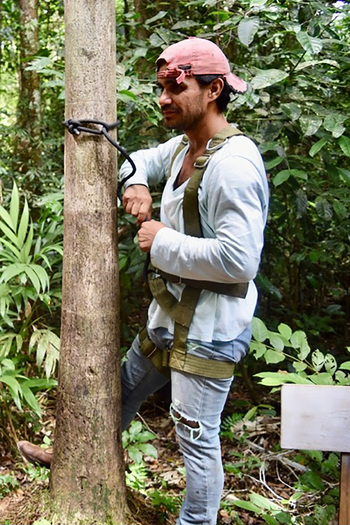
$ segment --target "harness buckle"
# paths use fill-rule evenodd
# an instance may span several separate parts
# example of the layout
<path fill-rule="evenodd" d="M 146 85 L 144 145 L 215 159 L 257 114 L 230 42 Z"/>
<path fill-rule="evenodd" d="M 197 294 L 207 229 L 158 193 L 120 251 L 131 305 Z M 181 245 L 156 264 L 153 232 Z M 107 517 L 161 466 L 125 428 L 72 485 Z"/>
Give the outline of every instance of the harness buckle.
<path fill-rule="evenodd" d="M 198 169 L 202 169 L 205 168 L 210 160 L 211 156 L 211 154 L 206 154 L 201 155 L 196 160 L 193 165 L 194 167 Z M 200 159 L 204 159 L 203 158 L 205 159 L 203 163 L 202 163 Z"/>
<path fill-rule="evenodd" d="M 211 143 L 213 139 L 212 137 L 208 142 L 206 148 L 207 151 L 209 152 L 213 152 L 217 150 L 222 148 L 225 144 L 229 142 L 228 138 L 225 139 L 221 142 L 220 143 L 213 146 L 211 146 Z"/>

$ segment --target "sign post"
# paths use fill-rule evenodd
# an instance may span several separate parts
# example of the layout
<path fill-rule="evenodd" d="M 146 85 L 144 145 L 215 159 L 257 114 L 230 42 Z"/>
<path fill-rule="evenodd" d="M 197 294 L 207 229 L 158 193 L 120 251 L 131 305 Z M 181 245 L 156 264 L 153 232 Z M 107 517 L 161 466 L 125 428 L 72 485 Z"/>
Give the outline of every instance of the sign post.
<path fill-rule="evenodd" d="M 350 390 L 348 386 L 287 384 L 282 386 L 281 401 L 282 410 L 281 417 L 281 448 L 341 452 L 341 470 L 339 516 L 339 525 L 350 525 Z"/>

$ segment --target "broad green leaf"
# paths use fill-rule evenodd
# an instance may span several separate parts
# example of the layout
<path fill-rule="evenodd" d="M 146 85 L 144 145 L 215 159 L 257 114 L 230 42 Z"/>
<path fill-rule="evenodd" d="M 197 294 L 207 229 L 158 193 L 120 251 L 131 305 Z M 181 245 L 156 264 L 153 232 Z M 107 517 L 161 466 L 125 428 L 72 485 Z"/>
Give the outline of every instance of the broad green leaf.
<path fill-rule="evenodd" d="M 277 351 L 268 349 L 264 355 L 264 358 L 267 364 L 273 364 L 284 361 L 285 357 L 283 354 Z"/>
<path fill-rule="evenodd" d="M 25 270 L 26 265 L 19 263 L 15 263 L 6 267 L 2 274 L 1 279 L 2 282 L 6 282 L 10 281 L 13 277 L 21 275 Z"/>
<path fill-rule="evenodd" d="M 296 361 L 294 362 L 293 363 L 293 367 L 297 373 L 303 371 L 307 368 L 307 366 L 304 362 L 300 362 Z"/>
<path fill-rule="evenodd" d="M 275 187 L 277 187 L 285 182 L 289 179 L 291 174 L 290 171 L 291 170 L 283 170 L 279 172 L 278 172 L 276 176 L 273 177 L 272 181 Z"/>
<path fill-rule="evenodd" d="M 270 333 L 269 335 L 269 339 L 271 344 L 273 348 L 280 352 L 282 352 L 284 348 L 284 342 L 283 340 L 278 334 L 274 333 Z"/>
<path fill-rule="evenodd" d="M 311 355 L 311 359 L 313 367 L 318 371 L 321 370 L 325 362 L 325 357 L 323 353 L 319 350 L 315 350 Z"/>
<path fill-rule="evenodd" d="M 249 497 L 252 502 L 253 503 L 259 507 L 264 509 L 273 510 L 280 510 L 280 506 L 279 506 L 269 499 L 257 493 L 251 493 Z"/>
<path fill-rule="evenodd" d="M 281 106 L 282 111 L 293 121 L 294 121 L 298 120 L 302 112 L 300 105 L 292 102 L 293 103 L 289 103 L 283 104 Z"/>
<path fill-rule="evenodd" d="M 266 345 L 261 342 L 252 341 L 250 345 L 250 351 L 253 352 L 254 356 L 257 360 L 263 356 L 267 349 Z"/>
<path fill-rule="evenodd" d="M 280 325 L 279 323 L 278 329 L 279 333 L 289 341 L 292 334 L 292 331 L 290 327 L 287 325 L 283 323 L 281 323 Z"/>
<path fill-rule="evenodd" d="M 343 152 L 347 157 L 350 157 L 350 138 L 344 135 L 343 135 L 338 139 L 339 145 Z"/>
<path fill-rule="evenodd" d="M 20 397 L 22 393 L 21 388 L 19 383 L 14 377 L 6 375 L 1 375 L 0 378 L 0 382 L 1 382 L 7 385 L 12 389 L 16 396 Z"/>
<path fill-rule="evenodd" d="M 22 248 L 25 238 L 26 238 L 29 221 L 29 210 L 27 201 L 25 201 L 24 207 L 23 209 L 21 218 L 17 234 L 18 238 L 19 246 Z"/>
<path fill-rule="evenodd" d="M 309 376 L 310 379 L 314 384 L 319 385 L 330 385 L 334 384 L 334 382 L 331 374 L 326 372 L 322 372 L 324 373 L 314 374 Z"/>
<path fill-rule="evenodd" d="M 270 86 L 282 81 L 288 77 L 288 73 L 284 71 L 276 69 L 272 69 L 268 70 L 262 70 L 252 79 L 251 84 L 253 89 L 262 89 Z"/>
<path fill-rule="evenodd" d="M 172 25 L 172 30 L 187 29 L 192 27 L 196 27 L 200 24 L 199 23 L 192 20 L 183 20 L 185 21 L 181 21 L 177 22 L 173 27 Z"/>
<path fill-rule="evenodd" d="M 137 445 L 132 445 L 127 448 L 128 454 L 131 460 L 136 463 L 141 463 L 143 459 L 143 457 L 142 453 Z"/>
<path fill-rule="evenodd" d="M 29 232 L 24 245 L 22 249 L 21 256 L 21 261 L 24 263 L 29 263 L 31 259 L 30 253 L 32 245 L 34 232 L 33 231 L 33 224 L 31 223 L 29 228 Z"/>
<path fill-rule="evenodd" d="M 3 222 L 0 221 L 0 228 L 6 236 L 16 247 L 20 249 L 21 247 L 19 243 L 18 239 L 14 232 Z M 1 243 L 1 237 L 0 239 L 0 245 Z"/>
<path fill-rule="evenodd" d="M 350 361 L 347 361 L 343 363 L 339 366 L 339 369 L 346 370 L 350 370 Z"/>
<path fill-rule="evenodd" d="M 168 12 L 166 11 L 159 11 L 156 15 L 146 20 L 145 23 L 147 25 L 152 24 L 152 23 L 161 19 L 168 15 Z"/>
<path fill-rule="evenodd" d="M 327 372 L 332 375 L 334 375 L 337 369 L 337 364 L 336 360 L 333 355 L 332 355 L 328 353 L 325 358 L 325 364 L 324 364 L 326 371 Z"/>
<path fill-rule="evenodd" d="M 285 160 L 284 159 L 284 158 L 280 156 L 278 156 L 266 162 L 265 163 L 265 167 L 267 171 L 271 170 Z"/>
<path fill-rule="evenodd" d="M 3 238 L 0 240 L 0 244 L 7 247 L 13 254 L 15 256 L 15 260 L 9 253 L 8 256 L 8 260 L 10 260 L 10 259 L 14 262 L 20 259 L 20 250 L 12 243 Z"/>
<path fill-rule="evenodd" d="M 321 64 L 327 64 L 331 66 L 339 68 L 339 63 L 335 61 L 327 59 L 323 59 L 325 60 L 310 60 L 302 62 L 301 62 L 296 66 L 295 71 L 299 71 L 309 67 L 314 67 Z"/>
<path fill-rule="evenodd" d="M 312 115 L 302 115 L 299 120 L 302 131 L 305 136 L 311 136 L 317 133 L 317 132 L 322 124 L 322 118 Z"/>
<path fill-rule="evenodd" d="M 304 344 L 307 338 L 305 332 L 299 330 L 293 333 L 290 339 L 291 343 L 294 348 L 301 348 Z"/>
<path fill-rule="evenodd" d="M 7 210 L 0 205 L 0 218 L 4 221 L 4 225 L 11 229 L 14 232 L 16 229 L 14 225 L 11 217 Z"/>
<path fill-rule="evenodd" d="M 241 508 L 247 510 L 256 514 L 257 515 L 259 515 L 261 513 L 261 509 L 252 503 L 247 501 L 241 500 L 234 500 L 233 499 L 232 504 Z"/>
<path fill-rule="evenodd" d="M 238 37 L 241 43 L 248 47 L 254 39 L 254 37 L 257 32 L 259 28 L 259 17 L 252 17 L 250 18 L 243 18 L 240 22 L 238 26 Z"/>
<path fill-rule="evenodd" d="M 342 386 L 346 386 L 350 384 L 350 381 L 349 374 L 346 374 L 342 371 L 338 370 L 335 375 L 335 379 L 336 383 L 342 385 Z"/>
<path fill-rule="evenodd" d="M 344 132 L 345 128 L 343 124 L 347 117 L 348 116 L 337 113 L 332 113 L 328 115 L 327 115 L 324 120 L 323 125 L 326 130 L 332 132 L 333 137 L 337 138 L 341 136 Z"/>
<path fill-rule="evenodd" d="M 151 444 L 147 443 L 140 443 L 138 446 L 142 453 L 145 455 L 155 458 L 159 457 L 158 456 L 157 450 L 155 446 Z"/>
<path fill-rule="evenodd" d="M 12 193 L 10 205 L 10 218 L 11 216 L 13 230 L 16 231 L 17 229 L 18 220 L 19 214 L 19 196 L 18 189 L 16 183 L 14 183 Z"/>
<path fill-rule="evenodd" d="M 286 383 L 303 384 L 310 384 L 312 383 L 309 378 L 297 373 L 292 373 L 284 372 L 286 373 L 278 372 L 260 372 L 262 373 L 255 374 L 255 376 L 263 379 L 259 382 L 267 386 L 276 386 L 281 385 Z"/>
<path fill-rule="evenodd" d="M 41 284 L 39 279 L 37 275 L 31 266 L 27 265 L 25 265 L 25 269 L 24 270 L 29 279 L 37 292 L 38 293 L 40 293 Z"/>
<path fill-rule="evenodd" d="M 118 98 L 124 102 L 130 102 L 130 99 L 134 101 L 138 100 L 137 99 L 137 97 L 132 91 L 128 90 L 122 90 L 118 91 Z"/>
<path fill-rule="evenodd" d="M 349 215 L 347 208 L 346 208 L 342 202 L 338 200 L 334 200 L 333 203 L 333 209 L 338 217 L 342 220 L 347 218 Z"/>
<path fill-rule="evenodd" d="M 42 415 L 42 410 L 36 398 L 33 393 L 27 385 L 26 383 L 22 382 L 21 385 L 23 396 L 25 400 L 30 407 L 39 417 Z"/>
<path fill-rule="evenodd" d="M 268 330 L 263 321 L 258 318 L 254 317 L 252 321 L 252 332 L 253 336 L 257 341 L 262 342 L 266 340 L 268 336 Z"/>
<path fill-rule="evenodd" d="M 318 38 L 312 37 L 307 33 L 303 31 L 301 31 L 296 35 L 297 39 L 305 51 L 306 51 L 311 54 L 318 54 L 322 50 L 323 44 L 322 40 Z"/>
<path fill-rule="evenodd" d="M 328 140 L 329 139 L 323 138 L 318 141 L 310 148 L 309 153 L 310 156 L 313 157 L 327 144 Z"/>
<path fill-rule="evenodd" d="M 41 267 L 42 266 L 35 264 L 33 264 L 29 266 L 35 272 L 39 279 L 41 285 L 42 291 L 46 291 L 44 290 L 49 287 L 49 277 L 45 269 Z"/>

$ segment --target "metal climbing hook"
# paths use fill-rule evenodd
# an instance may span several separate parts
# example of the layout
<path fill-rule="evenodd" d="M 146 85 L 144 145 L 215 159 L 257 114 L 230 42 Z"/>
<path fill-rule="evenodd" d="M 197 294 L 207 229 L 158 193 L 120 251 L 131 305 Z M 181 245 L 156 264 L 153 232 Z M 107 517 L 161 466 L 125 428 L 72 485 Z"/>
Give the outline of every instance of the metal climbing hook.
<path fill-rule="evenodd" d="M 126 176 L 119 182 L 118 186 L 117 195 L 120 201 L 122 200 L 122 188 L 126 182 L 128 180 L 136 173 L 136 167 L 133 161 L 124 148 L 119 145 L 108 133 L 110 130 L 115 128 L 119 125 L 119 121 L 109 124 L 102 121 L 86 119 L 80 120 L 69 119 L 63 123 L 71 134 L 78 135 L 83 132 L 99 135 L 103 135 L 124 157 L 130 164 L 132 169 L 131 173 Z M 86 127 L 90 124 L 101 125 L 101 129 Z"/>

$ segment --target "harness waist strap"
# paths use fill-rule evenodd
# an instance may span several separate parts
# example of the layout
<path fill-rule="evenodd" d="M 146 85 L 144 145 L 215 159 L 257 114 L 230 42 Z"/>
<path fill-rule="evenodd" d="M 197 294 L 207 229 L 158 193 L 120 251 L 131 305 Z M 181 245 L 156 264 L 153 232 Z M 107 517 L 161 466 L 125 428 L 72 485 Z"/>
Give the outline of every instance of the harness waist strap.
<path fill-rule="evenodd" d="M 164 279 L 172 283 L 189 285 L 193 287 L 198 289 L 205 290 L 213 292 L 220 294 L 227 295 L 232 297 L 245 298 L 247 293 L 249 283 L 223 283 L 200 280 L 189 279 L 183 278 L 158 270 L 157 271 L 161 276 Z"/>

